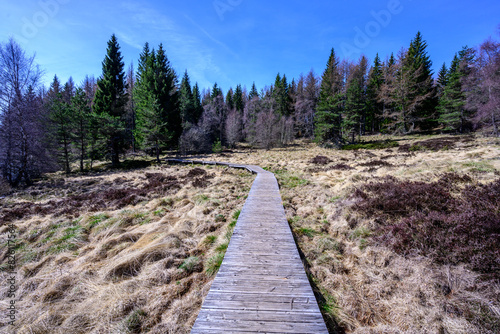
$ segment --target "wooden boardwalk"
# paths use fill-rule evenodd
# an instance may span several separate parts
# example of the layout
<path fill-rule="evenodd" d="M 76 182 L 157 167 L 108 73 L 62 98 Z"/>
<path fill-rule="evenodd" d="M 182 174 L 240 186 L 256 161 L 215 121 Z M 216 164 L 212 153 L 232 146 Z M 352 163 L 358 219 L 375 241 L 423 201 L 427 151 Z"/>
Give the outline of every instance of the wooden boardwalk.
<path fill-rule="evenodd" d="M 245 168 L 257 174 L 246 201 L 242 209 L 221 266 L 214 280 L 191 332 L 192 334 L 209 333 L 328 333 L 327 329 L 307 277 L 285 215 L 277 181 L 274 175 L 257 166 L 216 163 L 237 168 Z M 199 161 L 187 161 L 191 163 L 203 163 Z"/>

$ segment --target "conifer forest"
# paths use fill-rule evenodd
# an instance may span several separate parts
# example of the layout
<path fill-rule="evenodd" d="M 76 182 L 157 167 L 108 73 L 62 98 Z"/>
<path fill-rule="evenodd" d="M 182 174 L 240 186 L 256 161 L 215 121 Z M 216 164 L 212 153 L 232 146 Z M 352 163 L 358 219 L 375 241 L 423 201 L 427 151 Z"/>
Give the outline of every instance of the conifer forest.
<path fill-rule="evenodd" d="M 442 133 L 461 134 L 478 130 L 499 137 L 500 114 L 500 41 L 490 38 L 474 48 L 466 46 L 450 55 L 451 62 L 442 65 L 438 73 L 433 73 L 431 56 L 428 52 L 425 38 L 419 31 L 408 45 L 389 55 L 374 55 L 373 61 L 363 56 L 356 62 L 340 59 L 334 49 L 325 57 L 326 65 L 321 74 L 311 71 L 297 78 L 288 78 L 285 73 L 277 73 L 275 82 L 263 87 L 239 85 L 235 87 L 203 87 L 191 82 L 188 71 L 176 71 L 167 56 L 168 46 L 145 43 L 136 68 L 131 64 L 126 70 L 117 37 L 113 35 L 108 42 L 99 78 L 89 74 L 80 84 L 70 79 L 65 84 L 55 75 L 49 88 L 42 85 L 42 69 L 37 65 L 35 57 L 26 53 L 14 39 L 3 42 L 0 47 L 0 167 L 2 178 L 11 185 L 29 184 L 44 172 L 62 170 L 70 174 L 72 164 L 77 162 L 80 171 L 91 169 L 95 160 L 109 160 L 116 168 L 127 152 L 143 151 L 159 160 L 162 152 L 205 153 L 221 147 L 231 148 L 241 141 L 257 147 L 268 148 L 287 145 L 297 138 L 309 138 L 326 147 L 338 148 L 358 142 L 365 134 L 395 134 Z"/>

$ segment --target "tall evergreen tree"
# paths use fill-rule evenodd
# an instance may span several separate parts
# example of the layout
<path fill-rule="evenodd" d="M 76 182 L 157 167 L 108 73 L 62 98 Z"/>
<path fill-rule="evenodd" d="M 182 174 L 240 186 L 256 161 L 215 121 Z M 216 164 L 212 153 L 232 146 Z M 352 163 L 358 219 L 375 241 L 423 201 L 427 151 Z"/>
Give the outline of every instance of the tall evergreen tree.
<path fill-rule="evenodd" d="M 427 52 L 427 44 L 424 40 L 420 32 L 418 32 L 415 38 L 411 41 L 410 46 L 404 60 L 402 73 L 406 73 L 409 77 L 409 84 L 413 86 L 409 90 L 410 94 L 408 97 L 410 101 L 410 110 L 406 110 L 407 115 L 412 115 L 415 120 L 416 124 L 423 128 L 427 128 L 433 125 L 435 116 L 434 113 L 437 103 L 435 91 L 433 86 L 432 71 L 432 62 Z"/>
<path fill-rule="evenodd" d="M 289 92 L 289 86 L 287 81 L 286 74 L 281 77 L 278 72 L 273 89 L 273 95 L 276 105 L 277 110 L 274 110 L 281 116 L 290 116 L 290 108 L 291 102 Z"/>
<path fill-rule="evenodd" d="M 155 93 L 160 109 L 160 111 L 167 124 L 167 128 L 171 135 L 171 137 L 166 144 L 172 146 L 176 146 L 179 138 L 182 132 L 182 122 L 179 110 L 179 93 L 177 87 L 178 81 L 177 76 L 168 59 L 162 44 L 160 44 L 156 56 L 156 60 L 154 70 Z"/>
<path fill-rule="evenodd" d="M 200 90 L 197 82 L 194 86 L 193 89 L 193 96 L 194 116 L 194 122 L 197 123 L 201 117 L 203 112 L 203 106 L 202 106 Z"/>
<path fill-rule="evenodd" d="M 179 93 L 177 89 L 177 78 L 175 73 L 171 66 L 161 43 L 158 50 L 149 50 L 149 45 L 146 43 L 140 56 L 138 70 L 136 87 L 134 96 L 137 102 L 137 138 L 142 148 L 151 150 L 159 163 L 159 157 L 163 148 L 168 145 L 175 146 L 181 133 L 182 118 L 179 109 Z"/>
<path fill-rule="evenodd" d="M 242 84 L 238 84 L 236 87 L 236 88 L 233 99 L 235 108 L 238 112 L 243 112 L 244 106 L 245 106 L 243 92 L 241 85 Z"/>
<path fill-rule="evenodd" d="M 107 148 L 114 168 L 120 164 L 120 154 L 124 152 L 126 135 L 125 128 L 125 106 L 127 99 L 123 57 L 121 56 L 120 47 L 114 33 L 108 42 L 107 53 L 102 64 L 103 75 L 98 82 L 98 87 L 95 95 L 94 104 L 94 111 L 106 121 L 101 124 L 101 132 L 107 140 Z"/>
<path fill-rule="evenodd" d="M 257 97 L 258 99 L 259 95 L 259 94 L 256 87 L 255 82 L 253 82 L 251 90 L 249 94 L 248 99 L 250 102 L 253 98 Z"/>
<path fill-rule="evenodd" d="M 467 119 L 469 115 L 466 105 L 467 100 L 465 90 L 463 87 L 463 79 L 469 75 L 469 69 L 472 60 L 469 56 L 468 48 L 465 46 L 459 54 L 455 54 L 449 70 L 444 79 L 443 79 L 440 71 L 440 81 L 445 83 L 442 88 L 442 92 L 439 97 L 439 103 L 437 109 L 439 116 L 439 121 L 444 127 L 444 131 L 456 131 L 463 133 L 465 130 Z"/>
<path fill-rule="evenodd" d="M 222 91 L 219 87 L 216 81 L 211 91 L 211 96 L 210 96 L 212 100 L 219 96 L 223 96 L 223 92 Z"/>
<path fill-rule="evenodd" d="M 50 124 L 49 128 L 50 138 L 53 143 L 59 162 L 63 167 L 64 170 L 68 175 L 71 171 L 70 164 L 72 161 L 72 151 L 71 147 L 73 132 L 73 117 L 74 115 L 70 107 L 70 104 L 65 99 L 64 93 L 68 90 L 61 90 L 60 84 L 57 76 L 55 76 L 46 97 L 45 107 L 47 108 Z"/>
<path fill-rule="evenodd" d="M 134 89 L 136 81 L 136 78 L 133 63 L 131 63 L 127 71 L 127 79 L 126 77 L 127 85 L 127 93 L 128 99 L 125 107 L 126 113 L 125 120 L 126 118 L 126 134 L 127 146 L 131 147 L 135 153 L 136 147 L 135 133 L 136 127 L 136 108 L 134 96 Z"/>
<path fill-rule="evenodd" d="M 64 86 L 62 94 L 64 101 L 69 104 L 71 103 L 71 100 L 75 93 L 75 85 L 73 80 L 72 77 L 70 77 Z"/>
<path fill-rule="evenodd" d="M 73 123 L 73 141 L 78 152 L 80 167 L 80 171 L 84 172 L 84 161 L 87 157 L 87 150 L 90 142 L 91 110 L 90 106 L 88 105 L 85 93 L 82 88 L 77 88 L 71 102 L 71 111 L 73 115 L 74 122 Z"/>
<path fill-rule="evenodd" d="M 347 84 L 345 109 L 342 124 L 343 131 L 346 135 L 351 137 L 351 141 L 354 142 L 357 133 L 360 137 L 364 132 L 365 119 L 366 97 L 366 82 L 367 60 L 363 55 L 358 63 L 354 68 Z"/>
<path fill-rule="evenodd" d="M 438 73 L 438 76 L 436 84 L 437 88 L 437 92 L 438 98 L 442 95 L 444 88 L 448 83 L 449 77 L 449 73 L 445 63 L 444 62 Z"/>
<path fill-rule="evenodd" d="M 399 114 L 398 109 L 396 106 L 396 79 L 400 66 L 395 60 L 392 53 L 391 56 L 382 66 L 382 86 L 381 84 L 377 97 L 377 101 L 382 105 L 382 120 L 380 126 L 380 131 L 389 131 L 396 132 L 398 127 L 398 120 Z"/>
<path fill-rule="evenodd" d="M 182 79 L 180 89 L 179 103 L 181 116 L 182 120 L 183 130 L 188 128 L 196 123 L 195 108 L 193 93 L 191 87 L 189 76 L 187 70 L 186 70 Z"/>
<path fill-rule="evenodd" d="M 327 63 L 326 69 L 323 74 L 320 89 L 319 101 L 315 118 L 315 137 L 318 142 L 324 144 L 328 142 L 334 143 L 336 145 L 340 145 L 342 138 L 341 128 L 342 96 L 342 87 L 341 76 L 339 70 L 339 61 L 335 54 L 333 47 Z"/>
<path fill-rule="evenodd" d="M 383 82 L 383 65 L 377 52 L 377 54 L 372 67 L 369 74 L 368 79 L 366 95 L 367 102 L 366 103 L 366 122 L 367 128 L 373 132 L 380 130 L 380 125 L 382 120 L 383 108 L 383 104 L 379 101 L 378 97 L 380 93 Z"/>
<path fill-rule="evenodd" d="M 230 88 L 227 93 L 226 96 L 225 102 L 227 106 L 228 110 L 231 110 L 235 107 L 234 102 L 233 95 L 233 90 L 234 89 Z"/>

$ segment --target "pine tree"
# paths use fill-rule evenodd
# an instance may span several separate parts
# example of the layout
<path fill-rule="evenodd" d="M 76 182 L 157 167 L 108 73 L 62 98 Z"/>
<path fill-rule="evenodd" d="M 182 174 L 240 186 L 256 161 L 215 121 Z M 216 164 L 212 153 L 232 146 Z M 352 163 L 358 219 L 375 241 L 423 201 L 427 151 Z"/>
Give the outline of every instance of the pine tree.
<path fill-rule="evenodd" d="M 137 106 L 137 126 L 136 137 L 139 143 L 142 148 L 151 150 L 155 155 L 158 162 L 163 146 L 175 146 L 181 133 L 182 122 L 181 115 L 179 111 L 179 93 L 177 89 L 177 78 L 175 72 L 171 67 L 161 43 L 158 50 L 149 50 L 149 45 L 146 43 L 140 56 L 138 70 L 136 87 L 134 93 Z"/>
<path fill-rule="evenodd" d="M 273 95 L 276 105 L 277 110 L 274 110 L 281 116 L 290 116 L 290 104 L 291 104 L 289 92 L 289 87 L 287 81 L 286 74 L 282 78 L 278 72 L 273 89 Z"/>
<path fill-rule="evenodd" d="M 235 108 L 238 112 L 243 112 L 243 110 L 245 106 L 242 88 L 241 85 L 242 84 L 238 84 L 235 91 L 233 99 Z"/>
<path fill-rule="evenodd" d="M 186 70 L 182 79 L 180 89 L 180 94 L 179 99 L 180 110 L 182 121 L 183 129 L 187 129 L 196 123 L 194 99 L 189 77 L 187 70 Z"/>
<path fill-rule="evenodd" d="M 55 76 L 46 98 L 45 106 L 48 110 L 50 125 L 49 135 L 54 144 L 58 159 L 67 174 L 71 172 L 70 164 L 72 161 L 72 151 L 71 147 L 73 132 L 73 113 L 68 102 L 67 103 L 64 97 L 64 91 L 62 91 L 57 76 Z"/>
<path fill-rule="evenodd" d="M 203 108 L 201 100 L 201 96 L 198 84 L 196 82 L 193 88 L 193 96 L 194 116 L 194 123 L 197 124 L 202 115 L 203 111 Z"/>
<path fill-rule="evenodd" d="M 396 106 L 396 85 L 397 81 L 396 79 L 400 66 L 395 60 L 392 53 L 391 56 L 382 66 L 382 84 L 378 92 L 377 101 L 382 105 L 382 111 L 380 129 L 382 131 L 388 131 L 397 132 L 399 113 Z"/>
<path fill-rule="evenodd" d="M 327 65 L 322 77 L 319 100 L 317 110 L 315 117 L 315 137 L 317 142 L 324 144 L 328 142 L 331 142 L 338 146 L 342 141 L 341 125 L 342 99 L 342 88 L 341 77 L 339 71 L 339 61 L 335 54 L 334 48 L 333 50 L 332 48 Z"/>
<path fill-rule="evenodd" d="M 366 82 L 367 60 L 363 55 L 358 63 L 354 68 L 351 74 L 347 85 L 345 109 L 342 124 L 343 131 L 347 136 L 351 135 L 351 142 L 355 142 L 355 136 L 357 133 L 360 137 L 364 132 L 366 100 L 366 88 L 365 90 Z"/>
<path fill-rule="evenodd" d="M 378 98 L 384 81 L 383 76 L 383 69 L 381 61 L 377 52 L 377 54 L 372 67 L 369 72 L 366 95 L 367 102 L 366 103 L 366 121 L 367 129 L 369 129 L 373 132 L 380 130 L 380 125 L 382 121 L 383 105 Z"/>
<path fill-rule="evenodd" d="M 111 156 L 112 166 L 116 167 L 120 164 L 119 156 L 124 151 L 126 134 L 125 129 L 125 106 L 127 99 L 125 78 L 123 58 L 122 58 L 119 45 L 116 37 L 114 33 L 108 43 L 107 54 L 102 64 L 103 73 L 98 82 L 98 88 L 95 95 L 94 104 L 94 111 L 106 121 L 101 124 L 101 132 L 107 140 L 107 147 L 109 155 Z"/>
<path fill-rule="evenodd" d="M 228 110 L 232 110 L 235 107 L 233 97 L 233 90 L 234 89 L 230 88 L 227 93 L 226 96 L 225 102 L 227 106 Z"/>
<path fill-rule="evenodd" d="M 255 82 L 253 82 L 251 90 L 249 94 L 248 99 L 250 101 L 256 97 L 259 98 L 259 94 L 256 87 Z"/>
<path fill-rule="evenodd" d="M 75 85 L 73 80 L 71 76 L 68 80 L 68 81 L 64 86 L 62 93 L 63 98 L 66 103 L 70 104 L 71 102 L 71 100 L 75 93 Z"/>
<path fill-rule="evenodd" d="M 392 52 L 390 57 L 387 63 L 387 66 L 390 67 L 396 64 L 396 60 L 394 56 L 394 53 Z"/>
<path fill-rule="evenodd" d="M 384 92 L 384 97 L 385 101 L 392 105 L 391 121 L 395 132 L 406 134 L 415 131 L 417 127 L 424 128 L 428 128 L 433 125 L 435 118 L 434 114 L 436 101 L 431 68 L 432 64 L 426 50 L 427 44 L 423 41 L 420 31 L 411 42 L 408 50 L 402 49 L 398 56 L 397 64 L 389 66 L 390 70 L 395 69 L 393 77 L 388 80 Z M 389 64 L 393 63 L 392 56 Z"/>
<path fill-rule="evenodd" d="M 409 77 L 411 86 L 409 98 L 411 107 L 410 110 L 406 110 L 407 115 L 412 115 L 408 118 L 416 124 L 424 128 L 428 128 L 434 124 L 434 113 L 437 102 L 435 91 L 433 86 L 432 71 L 432 62 L 427 52 L 427 44 L 419 31 L 416 36 L 411 42 L 403 63 L 404 68 L 402 72 L 406 72 Z"/>
<path fill-rule="evenodd" d="M 127 146 L 132 147 L 133 151 L 136 152 L 136 141 L 134 135 L 136 128 L 136 108 L 134 96 L 134 89 L 136 81 L 135 73 L 133 63 L 131 63 L 127 71 L 127 79 L 126 77 L 127 85 L 127 93 L 128 99 L 125 108 L 126 117 L 125 115 L 126 123 L 126 134 Z"/>
<path fill-rule="evenodd" d="M 437 111 L 439 115 L 439 121 L 444 127 L 444 131 L 457 131 L 461 133 L 465 131 L 466 122 L 469 115 L 466 109 L 466 95 L 463 86 L 463 79 L 469 75 L 469 67 L 472 59 L 468 56 L 470 53 L 467 47 L 464 47 L 460 53 L 455 55 L 449 69 L 445 75 L 440 72 L 439 82 L 442 92 L 439 97 L 439 102 L 437 107 Z"/>
<path fill-rule="evenodd" d="M 163 48 L 163 44 L 160 44 L 156 56 L 156 60 L 154 70 L 155 76 L 154 84 L 155 82 L 155 96 L 160 107 L 160 111 L 166 122 L 166 126 L 170 134 L 170 140 L 167 140 L 166 144 L 172 147 L 176 146 L 179 138 L 182 132 L 182 122 L 179 110 L 179 93 L 177 89 L 178 80 L 176 74 L 171 65 Z"/>
<path fill-rule="evenodd" d="M 73 142 L 79 154 L 80 167 L 80 171 L 84 172 L 84 161 L 87 157 L 87 149 L 89 145 L 90 139 L 91 111 L 91 109 L 87 102 L 87 99 L 85 93 L 82 88 L 77 88 L 71 102 L 71 111 L 74 117 L 73 136 Z"/>
<path fill-rule="evenodd" d="M 215 81 L 215 83 L 211 91 L 211 96 L 210 96 L 212 100 L 219 96 L 223 96 L 223 93 L 221 89 L 219 88 L 217 83 Z"/>
<path fill-rule="evenodd" d="M 437 96 L 439 97 L 442 95 L 444 88 L 448 83 L 449 77 L 449 73 L 445 63 L 444 62 L 438 74 L 437 82 Z"/>

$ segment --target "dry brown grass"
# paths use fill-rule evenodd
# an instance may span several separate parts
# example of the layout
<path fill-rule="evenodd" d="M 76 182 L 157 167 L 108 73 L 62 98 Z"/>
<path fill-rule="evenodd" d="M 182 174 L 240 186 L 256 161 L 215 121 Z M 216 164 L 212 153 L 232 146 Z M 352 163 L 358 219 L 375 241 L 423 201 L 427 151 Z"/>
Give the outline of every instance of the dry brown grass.
<path fill-rule="evenodd" d="M 219 244 L 225 243 L 225 236 L 233 214 L 242 207 L 253 179 L 250 173 L 219 167 L 161 166 L 129 171 L 102 172 L 86 176 L 69 176 L 53 175 L 30 188 L 18 191 L 1 200 L 0 214 L 17 227 L 17 282 L 19 289 L 16 298 L 18 314 L 14 327 L 8 326 L 6 317 L 0 319 L 0 332 L 25 333 L 189 333 L 213 277 L 205 272 L 205 265 Z M 0 287 L 0 306 L 4 310 L 9 300 L 6 285 Z M 6 244 L 6 225 L 0 227 L 1 243 Z M 0 273 L 0 280 L 5 281 L 8 274 L 4 264 Z M 6 248 L 1 248 L 0 257 L 6 259 Z M 211 243 L 204 242 L 208 235 Z"/>
<path fill-rule="evenodd" d="M 260 151 L 246 148 L 229 155 L 208 159 L 257 164 L 276 173 L 281 186 L 281 194 L 288 219 L 319 295 L 324 316 L 334 318 L 343 330 L 352 333 L 497 333 L 500 329 L 500 283 L 472 270 L 467 263 L 450 264 L 437 263 L 431 258 L 414 253 L 404 256 L 373 240 L 376 216 L 369 218 L 353 209 L 360 200 L 351 195 L 368 182 L 381 182 L 390 175 L 401 181 L 435 182 L 448 173 L 470 176 L 469 185 L 489 184 L 500 177 L 500 147 L 498 141 L 487 138 L 440 136 L 442 137 L 367 138 L 367 140 L 393 139 L 399 141 L 399 147 L 377 150 L 340 151 L 321 148 L 312 143 L 302 142 L 289 148 Z"/>
<path fill-rule="evenodd" d="M 253 179 L 248 172 L 217 167 L 168 166 L 123 172 L 105 172 L 89 176 L 68 177 L 53 176 L 29 189 L 12 194 L 3 199 L 0 215 L 7 216 L 19 229 L 19 317 L 14 331 L 20 333 L 149 333 L 189 333 L 213 277 L 206 274 L 207 263 L 216 257 L 227 242 L 226 236 L 234 212 L 240 209 Z M 340 151 L 321 148 L 309 142 L 300 142 L 286 149 L 258 150 L 243 146 L 233 151 L 205 157 L 210 160 L 255 164 L 275 172 L 280 184 L 285 210 L 318 296 L 324 316 L 335 320 L 329 323 L 333 331 L 336 321 L 342 330 L 353 333 L 496 333 L 500 322 L 500 283 L 473 271 L 466 263 L 444 264 L 417 253 L 402 255 L 373 239 L 377 217 L 368 217 L 354 209 L 360 199 L 351 196 L 367 182 L 381 182 L 390 175 L 401 181 L 436 182 L 447 172 L 470 176 L 469 185 L 489 184 L 500 176 L 500 144 L 487 138 L 454 137 L 444 136 L 436 138 L 411 137 L 399 138 L 368 138 L 368 140 L 396 139 L 401 147 L 377 150 Z M 102 195 L 115 196 L 118 189 L 131 201 L 123 207 L 120 196 L 112 197 L 107 207 L 100 207 Z M 0 286 L 1 308 L 7 302 L 5 286 Z M 6 227 L 0 227 L 1 242 L 5 243 Z M 78 211 L 63 210 L 77 203 Z M 0 279 L 4 280 L 6 273 L 1 271 Z"/>

